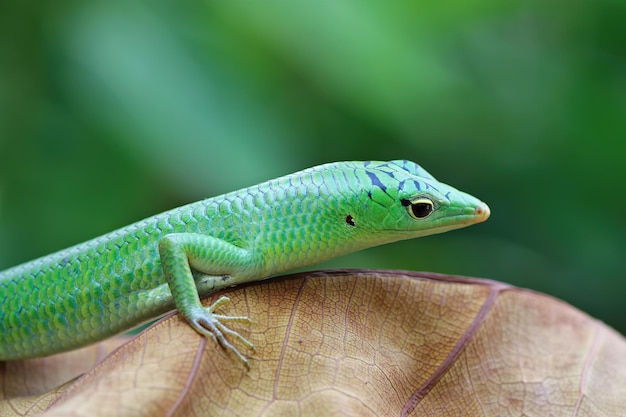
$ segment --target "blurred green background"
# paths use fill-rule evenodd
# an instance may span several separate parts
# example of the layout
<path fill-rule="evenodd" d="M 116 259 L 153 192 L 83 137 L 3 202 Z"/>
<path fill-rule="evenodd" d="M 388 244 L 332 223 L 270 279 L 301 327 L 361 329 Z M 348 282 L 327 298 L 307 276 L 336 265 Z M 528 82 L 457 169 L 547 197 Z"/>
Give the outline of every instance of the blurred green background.
<path fill-rule="evenodd" d="M 3 2 L 0 6 L 0 269 L 55 251 L 172 207 L 239 188 L 327 161 L 402 158 L 417 161 L 438 178 L 487 201 L 493 211 L 489 222 L 456 232 L 376 248 L 329 262 L 323 266 L 411 269 L 485 277 L 546 292 L 569 302 L 626 333 L 626 275 L 622 256 L 626 245 L 626 60 L 625 1 L 478 1 L 415 2 L 234 0 L 197 2 L 58 2 L 32 5 L 28 2 Z"/>

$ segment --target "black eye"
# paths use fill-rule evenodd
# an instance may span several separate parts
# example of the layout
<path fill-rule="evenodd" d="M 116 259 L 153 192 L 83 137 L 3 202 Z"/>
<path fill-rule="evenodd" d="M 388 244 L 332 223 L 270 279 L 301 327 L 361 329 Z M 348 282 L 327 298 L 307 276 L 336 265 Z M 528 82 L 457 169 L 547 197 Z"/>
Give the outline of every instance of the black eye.
<path fill-rule="evenodd" d="M 424 198 L 420 198 L 414 201 L 406 202 L 410 204 L 405 204 L 406 199 L 401 202 L 406 206 L 409 213 L 413 218 L 418 219 L 422 219 L 426 217 L 431 214 L 434 208 L 434 204 L 430 199 Z"/>

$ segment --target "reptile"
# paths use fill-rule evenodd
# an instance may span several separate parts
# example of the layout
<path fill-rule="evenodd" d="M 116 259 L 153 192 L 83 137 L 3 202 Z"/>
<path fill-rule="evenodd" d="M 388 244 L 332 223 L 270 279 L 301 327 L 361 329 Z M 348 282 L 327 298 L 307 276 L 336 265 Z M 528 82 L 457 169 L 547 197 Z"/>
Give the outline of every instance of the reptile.
<path fill-rule="evenodd" d="M 249 369 L 248 359 L 235 345 L 240 344 L 253 353 L 254 345 L 226 325 L 232 322 L 251 322 L 248 317 L 220 315 L 215 312 L 230 300 L 224 295 L 206 309 L 199 298 L 238 284 L 257 281 L 345 254 L 381 244 L 448 231 L 484 221 L 491 215 L 488 206 L 474 197 L 438 181 L 418 164 L 405 160 L 339 162 L 320 165 L 247 188 L 179 207 L 148 218 L 80 244 L 0 272 L 0 361 L 45 356 L 85 346 L 122 332 L 176 309 L 197 332 L 214 340 L 237 357 Z"/>

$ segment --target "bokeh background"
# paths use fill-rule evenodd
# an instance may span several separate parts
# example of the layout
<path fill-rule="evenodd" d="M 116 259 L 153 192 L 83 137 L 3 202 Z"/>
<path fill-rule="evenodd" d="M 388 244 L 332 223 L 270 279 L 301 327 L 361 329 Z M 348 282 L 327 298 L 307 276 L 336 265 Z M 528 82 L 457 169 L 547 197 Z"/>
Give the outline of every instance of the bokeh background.
<path fill-rule="evenodd" d="M 417 161 L 440 179 L 489 202 L 493 217 L 486 223 L 455 232 L 376 248 L 329 262 L 322 266 L 412 269 L 490 278 L 545 292 L 565 300 L 626 334 L 626 186 L 626 55 L 625 2 L 621 0 L 566 2 L 549 0 L 511 1 L 379 2 L 347 0 L 167 2 L 158 0 L 138 2 L 3 2 L 0 6 L 0 269 L 63 248 L 172 207 L 239 188 L 327 161 L 402 158 Z"/>

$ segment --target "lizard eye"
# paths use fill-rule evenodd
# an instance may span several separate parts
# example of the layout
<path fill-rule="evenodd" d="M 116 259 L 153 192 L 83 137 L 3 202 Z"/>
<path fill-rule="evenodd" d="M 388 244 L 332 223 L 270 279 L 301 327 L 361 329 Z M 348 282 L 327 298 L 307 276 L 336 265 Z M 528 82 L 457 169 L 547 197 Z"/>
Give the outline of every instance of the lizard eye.
<path fill-rule="evenodd" d="M 425 198 L 419 198 L 413 201 L 402 199 L 402 205 L 406 207 L 409 214 L 414 218 L 419 220 L 424 218 L 428 216 L 433 212 L 434 208 L 434 204 L 431 199 Z"/>

